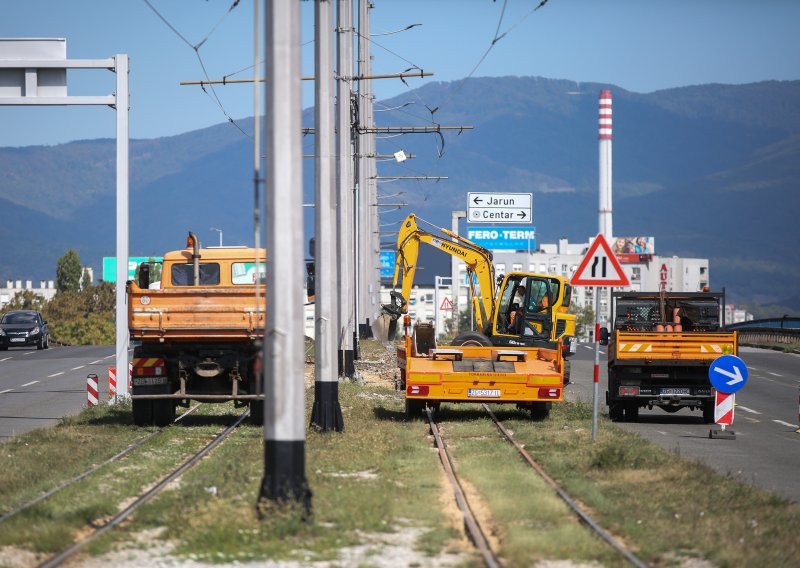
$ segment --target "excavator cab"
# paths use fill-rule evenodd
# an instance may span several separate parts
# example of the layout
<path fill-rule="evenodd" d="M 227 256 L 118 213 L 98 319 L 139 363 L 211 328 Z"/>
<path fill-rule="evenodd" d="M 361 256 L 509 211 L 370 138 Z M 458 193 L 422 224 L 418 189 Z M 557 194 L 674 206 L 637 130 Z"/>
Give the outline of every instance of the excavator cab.
<path fill-rule="evenodd" d="M 553 287 L 548 278 L 521 274 L 510 274 L 501 286 L 493 336 L 519 336 L 523 341 L 533 339 L 544 340 L 549 339 L 552 331 L 552 316 L 551 307 L 554 303 L 558 292 Z"/>

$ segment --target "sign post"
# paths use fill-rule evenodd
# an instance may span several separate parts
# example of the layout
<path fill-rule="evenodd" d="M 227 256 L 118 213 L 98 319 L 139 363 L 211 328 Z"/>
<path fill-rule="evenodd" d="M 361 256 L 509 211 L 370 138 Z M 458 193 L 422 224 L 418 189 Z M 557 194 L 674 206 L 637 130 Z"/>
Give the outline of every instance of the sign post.
<path fill-rule="evenodd" d="M 571 286 L 595 286 L 595 353 L 593 379 L 592 441 L 596 440 L 597 434 L 597 424 L 599 409 L 599 360 L 600 300 L 600 294 L 603 286 L 630 286 L 629 281 L 603 234 L 598 234 L 570 280 Z"/>
<path fill-rule="evenodd" d="M 708 372 L 710 382 L 716 390 L 715 399 L 715 423 L 720 425 L 720 430 L 710 429 L 709 438 L 735 439 L 735 432 L 731 430 L 726 430 L 726 426 L 731 426 L 733 421 L 735 401 L 735 393 L 745 386 L 748 376 L 748 370 L 743 360 L 733 355 L 722 355 L 713 361 Z"/>

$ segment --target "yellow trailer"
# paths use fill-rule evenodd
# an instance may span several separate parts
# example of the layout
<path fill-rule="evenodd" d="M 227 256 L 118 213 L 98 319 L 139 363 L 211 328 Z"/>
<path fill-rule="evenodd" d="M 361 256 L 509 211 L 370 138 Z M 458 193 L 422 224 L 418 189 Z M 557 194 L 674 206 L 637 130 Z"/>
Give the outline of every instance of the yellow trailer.
<path fill-rule="evenodd" d="M 469 346 L 425 347 L 410 330 L 410 317 L 405 315 L 405 336 L 397 351 L 401 380 L 401 388 L 405 391 L 407 416 L 418 415 L 425 407 L 438 408 L 442 402 L 474 402 L 515 404 L 530 411 L 533 419 L 543 419 L 548 416 L 552 403 L 563 400 L 564 376 L 564 361 L 559 345 L 554 349 L 521 347 Z"/>

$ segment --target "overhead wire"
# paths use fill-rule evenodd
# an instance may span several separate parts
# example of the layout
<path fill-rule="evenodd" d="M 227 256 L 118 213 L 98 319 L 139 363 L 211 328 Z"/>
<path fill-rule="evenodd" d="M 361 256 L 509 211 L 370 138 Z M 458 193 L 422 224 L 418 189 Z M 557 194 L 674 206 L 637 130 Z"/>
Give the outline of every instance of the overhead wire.
<path fill-rule="evenodd" d="M 142 0 L 158 18 L 194 52 L 207 82 L 211 81 L 202 57 L 199 50 L 214 33 L 220 25 L 240 3 L 240 0 L 234 0 L 226 12 L 211 29 L 197 44 L 193 44 L 164 16 L 163 16 L 149 0 Z M 252 136 L 245 131 L 227 111 L 212 84 L 208 84 L 211 94 L 206 90 L 206 86 L 201 83 L 201 88 L 205 94 L 215 102 L 230 124 L 234 125 L 245 137 L 252 138 Z"/>

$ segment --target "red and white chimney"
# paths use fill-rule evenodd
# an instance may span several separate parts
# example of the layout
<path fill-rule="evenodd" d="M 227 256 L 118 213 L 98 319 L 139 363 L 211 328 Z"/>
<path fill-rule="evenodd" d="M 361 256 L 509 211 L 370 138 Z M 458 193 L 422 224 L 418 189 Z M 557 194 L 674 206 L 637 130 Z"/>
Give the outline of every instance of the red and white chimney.
<path fill-rule="evenodd" d="M 598 129 L 599 151 L 599 232 L 610 242 L 613 236 L 612 215 L 612 96 L 610 90 L 601 90 L 599 97 L 599 118 Z"/>

